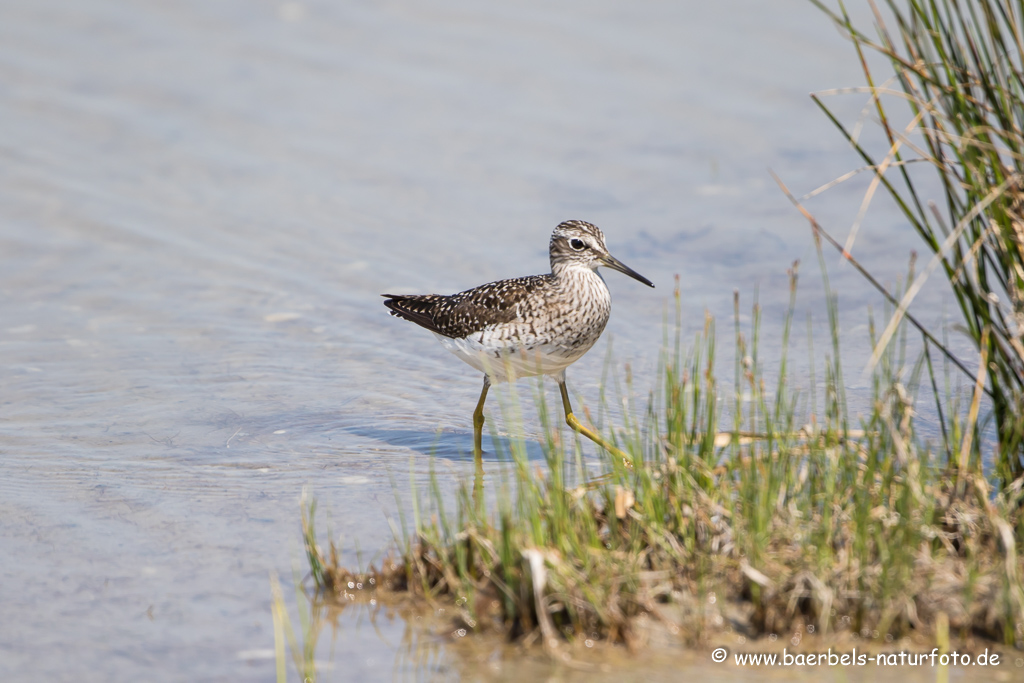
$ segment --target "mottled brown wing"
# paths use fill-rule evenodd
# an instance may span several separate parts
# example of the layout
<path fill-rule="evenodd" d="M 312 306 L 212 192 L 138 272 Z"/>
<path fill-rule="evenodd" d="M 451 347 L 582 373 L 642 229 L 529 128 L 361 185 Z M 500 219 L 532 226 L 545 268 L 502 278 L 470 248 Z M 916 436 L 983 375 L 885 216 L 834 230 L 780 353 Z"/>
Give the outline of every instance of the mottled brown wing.
<path fill-rule="evenodd" d="M 386 299 L 383 304 L 390 310 L 392 315 L 415 323 L 420 326 L 435 332 L 441 333 L 433 318 L 433 313 L 440 305 L 440 300 L 447 298 L 439 295 L 412 295 L 408 296 L 387 294 L 382 294 Z"/>
<path fill-rule="evenodd" d="M 491 325 L 511 322 L 517 318 L 517 305 L 530 297 L 533 292 L 547 284 L 550 276 L 541 275 L 494 282 L 450 296 L 438 295 L 398 295 L 384 294 L 386 307 L 390 309 L 392 315 L 408 320 L 434 332 L 453 338 L 464 338 Z"/>

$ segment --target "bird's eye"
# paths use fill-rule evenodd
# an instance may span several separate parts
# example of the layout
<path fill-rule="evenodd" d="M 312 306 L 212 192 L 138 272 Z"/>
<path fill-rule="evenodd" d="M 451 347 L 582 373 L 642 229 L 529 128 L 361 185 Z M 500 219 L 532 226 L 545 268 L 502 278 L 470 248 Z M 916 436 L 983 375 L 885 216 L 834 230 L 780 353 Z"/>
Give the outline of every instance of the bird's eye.
<path fill-rule="evenodd" d="M 570 239 L 570 246 L 575 250 L 579 251 L 585 249 L 586 245 L 583 241 L 577 238 Z"/>

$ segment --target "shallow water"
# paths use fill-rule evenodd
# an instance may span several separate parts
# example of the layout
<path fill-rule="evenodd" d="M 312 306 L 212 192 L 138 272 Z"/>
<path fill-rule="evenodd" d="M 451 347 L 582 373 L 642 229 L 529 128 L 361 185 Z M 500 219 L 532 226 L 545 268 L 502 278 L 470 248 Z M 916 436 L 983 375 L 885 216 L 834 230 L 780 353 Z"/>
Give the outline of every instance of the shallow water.
<path fill-rule="evenodd" d="M 118 2 L 6 2 L 0 27 L 0 443 L 0 674 L 53 680 L 273 679 L 269 572 L 288 577 L 300 560 L 298 499 L 305 486 L 316 496 L 353 562 L 357 542 L 367 561 L 392 541 L 390 523 L 411 484 L 426 484 L 433 451 L 445 483 L 466 472 L 479 378 L 440 348 L 428 333 L 386 316 L 380 292 L 454 292 L 493 279 L 546 271 L 549 230 L 566 217 L 591 220 L 604 228 L 613 254 L 657 283 L 653 291 L 613 272 L 606 277 L 617 303 L 608 330 L 619 359 L 633 361 L 639 387 L 646 387 L 657 356 L 674 274 L 681 275 L 686 335 L 701 329 L 705 307 L 730 329 L 734 288 L 747 311 L 756 287 L 765 310 L 764 357 L 778 357 L 778 322 L 787 298 L 786 270 L 797 257 L 805 262 L 800 308 L 824 323 L 808 228 L 765 172 L 769 166 L 802 194 L 859 164 L 806 94 L 812 90 L 861 83 L 851 49 L 804 0 L 763 3 L 521 3 L 489 6 L 449 0 L 428 3 Z M 322 639 L 335 678 L 390 677 L 400 619 L 377 631 L 363 623 Z M 865 226 L 856 251 L 886 282 L 895 281 L 915 243 L 883 201 Z M 866 337 L 864 305 L 877 301 L 860 279 L 829 256 L 851 340 Z M 823 223 L 844 235 L 865 186 L 857 180 L 811 202 Z M 606 340 L 568 373 L 581 400 L 594 406 L 606 347 Z M 920 299 L 932 323 L 948 300 L 935 288 Z M 842 108 L 856 116 L 858 99 Z"/>
<path fill-rule="evenodd" d="M 972 666 L 932 666 L 928 649 L 899 642 L 881 648 L 854 641 L 807 637 L 797 646 L 764 640 L 752 644 L 737 635 L 720 635 L 700 648 L 687 648 L 664 642 L 637 655 L 620 646 L 607 646 L 589 641 L 561 645 L 550 653 L 536 643 L 527 647 L 508 644 L 502 637 L 489 633 L 462 637 L 458 622 L 442 608 L 433 613 L 421 604 L 382 606 L 358 600 L 331 607 L 315 607 L 310 623 L 314 633 L 333 632 L 335 642 L 366 638 L 366 634 L 375 629 L 379 639 L 367 657 L 327 657 L 304 661 L 304 671 L 328 679 L 390 678 L 441 681 L 454 679 L 492 683 L 542 680 L 570 682 L 660 682 L 696 679 L 714 682 L 779 681 L 814 681 L 898 683 L 933 683 L 937 681 L 1010 681 L 1019 678 L 1024 661 L 1017 652 L 999 646 L 970 650 L 971 661 L 986 663 Z M 900 651 L 919 665 L 877 665 L 879 654 L 899 656 Z M 775 656 L 774 666 L 741 663 L 747 655 Z M 833 664 L 804 664 L 809 656 L 834 656 Z M 245 653 L 254 659 L 271 657 L 270 650 Z M 712 659 L 715 651 L 726 654 L 723 662 Z M 840 664 L 844 655 L 860 665 Z M 662 631 L 662 638 L 671 641 L 673 637 Z M 388 648 L 381 657 L 381 644 Z"/>

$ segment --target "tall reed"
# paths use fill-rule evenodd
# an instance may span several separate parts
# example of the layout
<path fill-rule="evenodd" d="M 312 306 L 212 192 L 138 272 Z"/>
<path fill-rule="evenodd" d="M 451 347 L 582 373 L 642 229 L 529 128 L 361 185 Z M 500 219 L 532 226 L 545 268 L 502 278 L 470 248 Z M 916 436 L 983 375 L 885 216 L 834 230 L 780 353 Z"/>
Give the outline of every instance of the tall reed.
<path fill-rule="evenodd" d="M 499 462 L 488 461 L 489 479 L 459 485 L 453 506 L 435 477 L 425 498 L 414 490 L 412 525 L 400 533 L 398 556 L 363 574 L 341 568 L 333 542 L 326 554 L 318 546 L 310 512 L 302 518 L 312 577 L 320 590 L 348 594 L 354 585 L 385 592 L 410 592 L 455 612 L 460 630 L 493 630 L 558 651 L 569 641 L 607 639 L 638 647 L 651 638 L 655 624 L 673 638 L 693 642 L 727 628 L 748 636 L 845 632 L 880 641 L 933 630 L 940 621 L 962 635 L 973 633 L 1024 646 L 1024 595 L 1019 487 L 993 495 L 977 459 L 954 481 L 914 431 L 915 404 L 925 371 L 924 359 L 905 369 L 899 344 L 888 345 L 875 372 L 874 399 L 859 418 L 850 414 L 844 390 L 835 299 L 825 280 L 831 330 L 822 394 L 795 391 L 786 365 L 797 291 L 797 266 L 793 266 L 789 310 L 783 320 L 780 370 L 771 385 L 762 370 L 759 348 L 761 313 L 755 304 L 750 329 L 735 323 L 734 391 L 723 391 L 716 374 L 716 325 L 710 315 L 692 345 L 682 341 L 678 291 L 674 341 L 667 344 L 645 408 L 605 435 L 632 455 L 632 463 L 610 456 L 602 460 L 599 477 L 580 465 L 578 441 L 556 420 L 544 419 L 544 468 L 529 460 L 523 438 L 494 439 Z M 504 414 L 511 434 L 522 433 L 516 405 L 509 403 Z M 954 436 L 962 434 L 962 421 L 957 412 L 947 417 Z M 481 503 L 480 487 L 497 496 L 493 506 Z M 546 416 L 542 391 L 535 398 Z"/>
<path fill-rule="evenodd" d="M 875 175 L 864 205 L 880 185 L 889 193 L 934 257 L 907 291 L 875 348 L 884 348 L 924 280 L 937 268 L 947 277 L 961 311 L 963 325 L 978 349 L 981 367 L 970 377 L 990 398 L 998 440 L 996 471 L 1004 487 L 1024 474 L 1024 192 L 1024 66 L 1024 3 L 1005 0 L 886 0 L 881 8 L 868 0 L 876 22 L 871 32 L 855 26 L 842 0 L 835 4 L 813 0 L 851 40 L 866 78 L 869 101 L 886 140 L 882 151 L 862 142 L 858 127 L 842 121 L 817 95 L 815 101 L 850 142 Z M 944 194 L 936 204 L 924 196 L 921 179 L 908 165 L 917 161 L 935 170 Z M 977 456 L 980 440 L 977 420 L 968 427 L 975 432 L 969 452 L 956 456 L 960 460 Z M 872 54 L 881 56 L 887 66 L 883 75 L 870 68 Z"/>

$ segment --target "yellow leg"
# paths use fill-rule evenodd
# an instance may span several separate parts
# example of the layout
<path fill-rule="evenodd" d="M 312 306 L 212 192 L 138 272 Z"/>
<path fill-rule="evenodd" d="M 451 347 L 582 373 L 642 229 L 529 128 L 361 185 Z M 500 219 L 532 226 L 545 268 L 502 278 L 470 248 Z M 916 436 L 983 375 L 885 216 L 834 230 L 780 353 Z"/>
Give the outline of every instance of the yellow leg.
<path fill-rule="evenodd" d="M 482 429 L 484 422 L 483 408 L 490 384 L 488 379 L 485 375 L 482 389 L 478 403 L 473 415 L 474 433 L 474 455 L 477 466 L 482 468 Z"/>
<path fill-rule="evenodd" d="M 563 380 L 558 381 L 561 394 L 565 414 L 566 422 L 572 429 L 590 439 L 597 444 L 614 455 L 622 458 L 627 465 L 632 465 L 632 457 L 608 443 L 592 430 L 582 425 L 573 413 L 569 398 L 565 381 Z"/>

